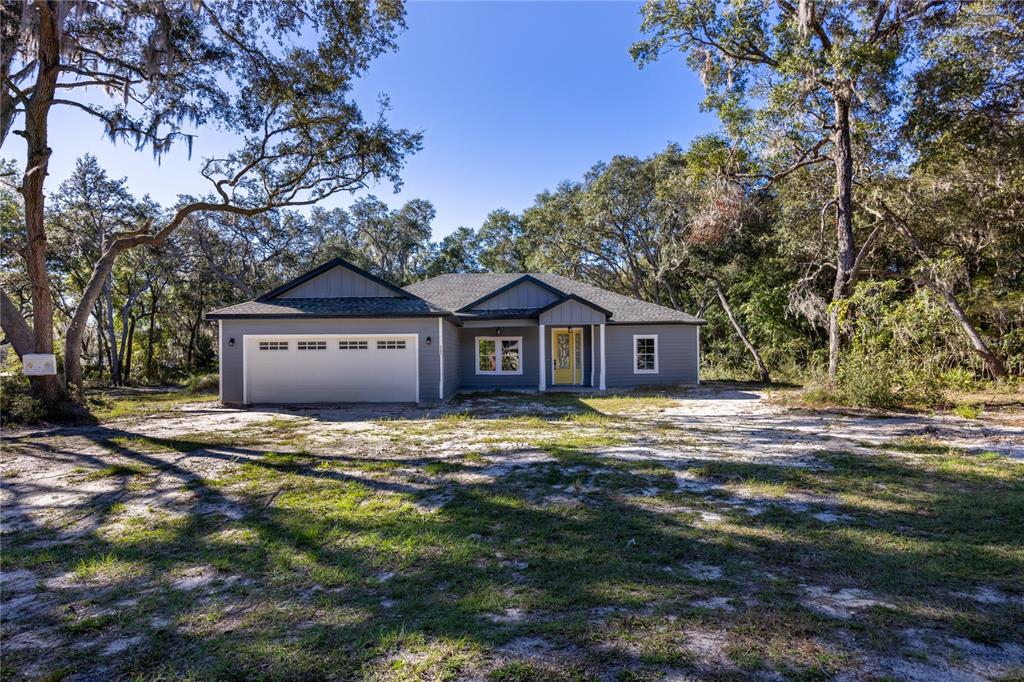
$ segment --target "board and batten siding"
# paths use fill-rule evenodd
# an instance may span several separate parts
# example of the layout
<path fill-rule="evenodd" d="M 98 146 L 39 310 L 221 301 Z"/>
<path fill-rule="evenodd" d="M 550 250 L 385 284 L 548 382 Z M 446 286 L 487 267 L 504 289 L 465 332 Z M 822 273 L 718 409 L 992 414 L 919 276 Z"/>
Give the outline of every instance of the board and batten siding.
<path fill-rule="evenodd" d="M 558 300 L 560 296 L 532 282 L 527 281 L 519 284 L 475 306 L 474 310 L 526 309 L 531 308 L 541 308 Z"/>
<path fill-rule="evenodd" d="M 663 325 L 610 325 L 606 326 L 607 360 L 606 383 L 608 388 L 631 386 L 654 385 L 698 384 L 698 326 L 687 324 Z M 657 335 L 658 363 L 659 372 L 655 374 L 646 373 L 636 374 L 633 370 L 633 335 Z"/>
<path fill-rule="evenodd" d="M 443 320 L 444 350 L 444 399 L 449 398 L 458 391 L 460 384 L 460 358 L 463 352 L 460 341 L 460 329 L 449 322 Z"/>
<path fill-rule="evenodd" d="M 220 355 L 222 386 L 222 401 L 229 404 L 241 404 L 243 400 L 243 346 L 242 339 L 243 335 L 305 334 L 419 334 L 419 401 L 424 402 L 437 402 L 440 377 L 440 359 L 436 340 L 430 346 L 426 345 L 426 336 L 436 339 L 438 332 L 437 317 L 418 318 L 326 319 L 228 319 L 222 320 Z M 234 346 L 229 345 L 232 338 L 236 340 Z"/>
<path fill-rule="evenodd" d="M 577 301 L 570 299 L 542 313 L 539 318 L 539 324 L 555 326 L 566 325 L 578 326 L 582 325 L 599 324 L 605 322 L 605 314 Z"/>
<path fill-rule="evenodd" d="M 459 359 L 459 368 L 460 388 L 468 390 L 483 390 L 505 388 L 537 388 L 539 375 L 538 354 L 538 326 L 530 327 L 502 327 L 501 337 L 522 337 L 521 356 L 523 374 L 495 375 L 476 375 L 476 337 L 485 336 L 498 336 L 496 327 L 486 328 L 460 328 L 459 333 L 460 348 Z"/>
<path fill-rule="evenodd" d="M 399 297 L 397 292 L 347 269 L 339 266 L 329 270 L 281 294 L 278 298 L 326 298 Z"/>

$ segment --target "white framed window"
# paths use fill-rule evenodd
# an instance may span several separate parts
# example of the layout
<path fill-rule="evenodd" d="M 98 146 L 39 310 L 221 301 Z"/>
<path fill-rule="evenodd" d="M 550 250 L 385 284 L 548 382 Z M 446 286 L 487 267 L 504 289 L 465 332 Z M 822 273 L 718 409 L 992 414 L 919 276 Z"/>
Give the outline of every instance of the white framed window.
<path fill-rule="evenodd" d="M 633 350 L 634 374 L 653 374 L 658 373 L 659 369 L 658 356 L 658 335 L 633 335 Z"/>
<path fill-rule="evenodd" d="M 289 342 L 285 341 L 259 341 L 259 351 L 285 351 L 289 349 Z"/>
<path fill-rule="evenodd" d="M 297 350 L 303 351 L 304 350 L 326 350 L 326 340 L 311 340 L 309 341 L 297 341 Z"/>
<path fill-rule="evenodd" d="M 377 340 L 376 344 L 377 350 L 398 350 L 406 348 L 406 340 Z"/>
<path fill-rule="evenodd" d="M 522 375 L 522 337 L 475 337 L 476 355 L 476 375 Z"/>
<path fill-rule="evenodd" d="M 338 350 L 368 350 L 368 341 L 352 341 L 342 340 L 338 342 Z"/>

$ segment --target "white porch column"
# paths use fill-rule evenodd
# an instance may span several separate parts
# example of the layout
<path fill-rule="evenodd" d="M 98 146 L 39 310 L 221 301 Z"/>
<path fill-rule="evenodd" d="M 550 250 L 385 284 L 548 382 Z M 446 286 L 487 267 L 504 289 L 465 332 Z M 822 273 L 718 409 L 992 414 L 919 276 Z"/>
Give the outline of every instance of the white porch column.
<path fill-rule="evenodd" d="M 546 371 L 545 346 L 545 325 L 540 323 L 539 328 L 539 391 L 545 391 L 546 387 L 546 379 L 545 375 Z"/>
<path fill-rule="evenodd" d="M 595 385 L 596 372 L 595 357 L 596 329 L 595 325 L 591 324 L 591 367 L 592 368 L 590 385 L 592 389 Z"/>
<path fill-rule="evenodd" d="M 438 316 L 438 337 L 437 341 L 438 345 L 439 361 L 439 400 L 444 402 L 444 350 L 443 327 L 443 319 Z"/>
<path fill-rule="evenodd" d="M 223 404 L 224 378 L 224 357 L 223 334 L 223 320 L 218 320 L 218 345 L 217 349 L 218 367 L 219 379 L 218 377 L 219 393 L 218 400 Z M 699 336 L 698 338 L 698 347 L 699 345 Z"/>
<path fill-rule="evenodd" d="M 605 323 L 600 323 L 600 330 L 601 363 L 600 374 L 600 390 L 606 390 L 606 344 Z"/>

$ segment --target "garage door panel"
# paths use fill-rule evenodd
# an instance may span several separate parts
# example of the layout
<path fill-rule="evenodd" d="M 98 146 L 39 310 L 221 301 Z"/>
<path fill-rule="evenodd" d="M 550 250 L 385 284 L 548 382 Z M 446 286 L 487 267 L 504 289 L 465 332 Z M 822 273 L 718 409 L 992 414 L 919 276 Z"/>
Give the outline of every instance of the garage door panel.
<path fill-rule="evenodd" d="M 274 335 L 246 337 L 246 400 L 250 403 L 378 402 L 415 402 L 417 398 L 417 341 L 414 335 L 355 336 L 337 335 L 312 336 Z M 268 350 L 271 346 L 281 350 Z"/>

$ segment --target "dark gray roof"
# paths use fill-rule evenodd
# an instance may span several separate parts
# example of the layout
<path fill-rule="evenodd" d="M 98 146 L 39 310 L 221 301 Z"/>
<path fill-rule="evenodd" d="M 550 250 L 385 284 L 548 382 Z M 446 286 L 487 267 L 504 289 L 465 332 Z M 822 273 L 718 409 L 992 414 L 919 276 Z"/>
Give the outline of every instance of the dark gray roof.
<path fill-rule="evenodd" d="M 498 289 L 522 277 L 522 274 L 488 273 L 475 273 L 471 274 L 447 274 L 410 284 L 405 289 L 415 295 L 430 301 L 437 305 L 452 311 L 456 311 Z"/>
<path fill-rule="evenodd" d="M 267 317 L 271 318 L 314 317 L 366 317 L 389 316 L 430 316 L 447 315 L 448 312 L 425 301 L 413 298 L 391 297 L 355 297 L 351 298 L 280 298 L 263 301 L 255 300 L 220 309 L 207 314 L 208 319 Z"/>
<path fill-rule="evenodd" d="M 530 318 L 537 315 L 538 308 L 518 308 L 516 309 L 500 309 L 463 311 L 456 314 L 459 319 L 515 319 Z"/>
<path fill-rule="evenodd" d="M 626 323 L 700 323 L 704 321 L 687 313 L 619 294 L 565 277 L 544 273 L 529 273 L 534 278 L 566 294 L 573 294 L 611 312 L 609 322 Z M 448 274 L 415 283 L 404 288 L 409 292 L 438 306 L 454 312 L 498 289 L 509 285 L 528 273 L 467 273 L 463 274 Z M 517 311 L 517 318 L 533 315 L 538 310 L 526 311 Z"/>

